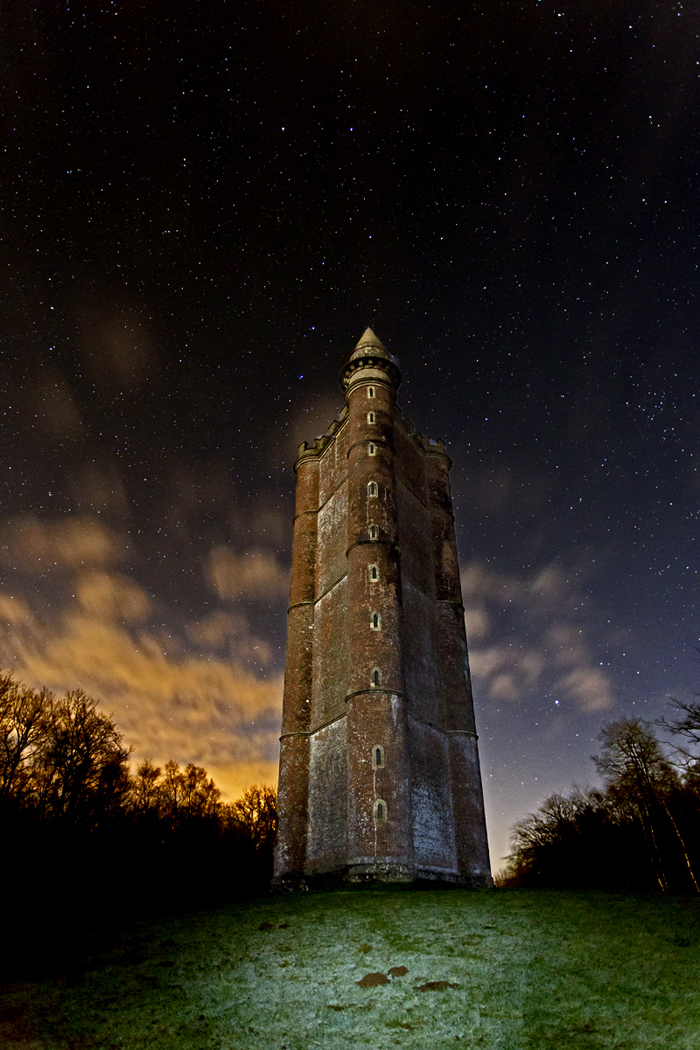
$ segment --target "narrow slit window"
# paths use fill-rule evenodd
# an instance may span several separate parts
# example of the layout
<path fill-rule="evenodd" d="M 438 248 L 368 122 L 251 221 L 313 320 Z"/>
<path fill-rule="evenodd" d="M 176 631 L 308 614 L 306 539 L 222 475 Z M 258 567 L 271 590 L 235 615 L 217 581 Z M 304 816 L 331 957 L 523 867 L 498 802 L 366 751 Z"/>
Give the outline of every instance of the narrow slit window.
<path fill-rule="evenodd" d="M 379 531 L 376 525 L 373 524 L 369 526 L 369 539 L 374 541 L 378 540 L 379 536 Z"/>
<path fill-rule="evenodd" d="M 381 745 L 374 745 L 372 749 L 372 768 L 375 769 L 384 768 L 386 764 L 384 747 Z"/>
<path fill-rule="evenodd" d="M 375 423 L 375 413 L 370 411 L 367 416 L 367 421 L 370 425 Z"/>
<path fill-rule="evenodd" d="M 381 630 L 381 616 L 378 612 L 373 612 L 370 617 L 370 628 L 373 630 Z"/>
<path fill-rule="evenodd" d="M 378 668 L 374 668 L 371 673 L 371 684 L 373 688 L 379 688 L 381 684 L 381 673 Z"/>
<path fill-rule="evenodd" d="M 370 442 L 368 446 L 368 453 L 371 457 L 372 456 L 376 455 L 377 450 L 377 446 L 372 442 Z"/>
<path fill-rule="evenodd" d="M 376 582 L 379 578 L 379 571 L 377 565 L 369 565 L 369 580 L 372 582 Z"/>
<path fill-rule="evenodd" d="M 374 398 L 375 396 L 375 389 L 373 386 L 369 386 L 371 387 L 368 387 L 368 392 L 367 394 L 368 398 Z"/>
<path fill-rule="evenodd" d="M 368 496 L 373 497 L 378 497 L 378 486 L 376 482 L 370 481 L 367 487 Z"/>
<path fill-rule="evenodd" d="M 374 803 L 374 818 L 377 823 L 381 823 L 386 822 L 388 815 L 386 802 L 381 799 L 376 799 Z"/>

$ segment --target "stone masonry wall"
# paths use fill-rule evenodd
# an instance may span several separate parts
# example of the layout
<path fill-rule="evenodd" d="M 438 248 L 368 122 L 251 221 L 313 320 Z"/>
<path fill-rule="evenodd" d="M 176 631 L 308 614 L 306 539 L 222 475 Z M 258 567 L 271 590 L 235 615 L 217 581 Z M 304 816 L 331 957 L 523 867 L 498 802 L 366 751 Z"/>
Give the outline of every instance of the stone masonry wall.
<path fill-rule="evenodd" d="M 310 741 L 308 848 L 305 866 L 307 873 L 322 873 L 346 866 L 347 834 L 347 753 L 346 718 L 342 718 L 313 734 Z"/>

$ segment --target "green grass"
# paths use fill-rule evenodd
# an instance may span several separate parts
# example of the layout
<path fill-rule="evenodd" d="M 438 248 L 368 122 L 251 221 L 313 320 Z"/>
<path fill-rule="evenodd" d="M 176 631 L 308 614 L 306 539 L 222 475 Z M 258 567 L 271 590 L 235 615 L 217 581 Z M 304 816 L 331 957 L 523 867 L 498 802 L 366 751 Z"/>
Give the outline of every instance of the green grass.
<path fill-rule="evenodd" d="M 698 899 L 520 890 L 450 891 L 381 890 L 339 891 L 266 899 L 154 922 L 133 923 L 100 943 L 97 937 L 64 960 L 40 957 L 0 995 L 0 1046 L 20 1050 L 52 1050 L 119 1047 L 128 1050 L 301 1050 L 348 1047 L 403 1048 L 483 1047 L 492 1050 L 675 1050 L 700 1048 L 700 903 Z M 405 965 L 409 972 L 383 986 L 362 988 L 356 984 L 365 974 Z M 446 981 L 449 987 L 420 991 L 418 985 Z"/>

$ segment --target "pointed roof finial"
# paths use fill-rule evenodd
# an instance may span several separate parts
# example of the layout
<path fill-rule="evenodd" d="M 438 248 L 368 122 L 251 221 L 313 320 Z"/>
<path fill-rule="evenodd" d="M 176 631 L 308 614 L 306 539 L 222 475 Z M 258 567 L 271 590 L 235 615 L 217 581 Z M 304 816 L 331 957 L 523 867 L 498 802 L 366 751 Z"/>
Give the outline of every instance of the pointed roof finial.
<path fill-rule="evenodd" d="M 386 351 L 386 348 L 374 333 L 371 327 L 367 327 L 364 333 L 356 345 L 355 349 L 368 344 L 376 346 Z"/>
<path fill-rule="evenodd" d="M 385 373 L 390 379 L 396 389 L 400 385 L 401 377 L 398 359 L 388 351 L 373 331 L 371 327 L 367 327 L 364 333 L 356 345 L 343 361 L 341 367 L 341 387 L 346 390 L 353 374 L 360 368 L 373 368 Z"/>

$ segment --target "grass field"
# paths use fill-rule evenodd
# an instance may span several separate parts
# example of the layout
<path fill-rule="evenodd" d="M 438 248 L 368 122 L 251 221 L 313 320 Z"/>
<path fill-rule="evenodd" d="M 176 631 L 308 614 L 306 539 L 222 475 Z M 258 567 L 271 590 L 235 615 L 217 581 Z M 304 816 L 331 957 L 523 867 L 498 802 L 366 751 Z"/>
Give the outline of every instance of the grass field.
<path fill-rule="evenodd" d="M 112 932 L 19 959 L 0 997 L 0 1046 L 17 1050 L 52 1050 L 119 1047 L 125 1050 L 301 1050 L 348 1047 L 403 1048 L 483 1047 L 492 1050 L 628 1050 L 700 1048 L 700 899 L 522 890 L 450 891 L 384 889 L 347 892 L 339 891 L 258 900 L 154 922 L 134 922 Z M 367 982 L 357 985 L 368 973 L 385 975 Z M 408 972 L 388 975 L 394 967 Z"/>

